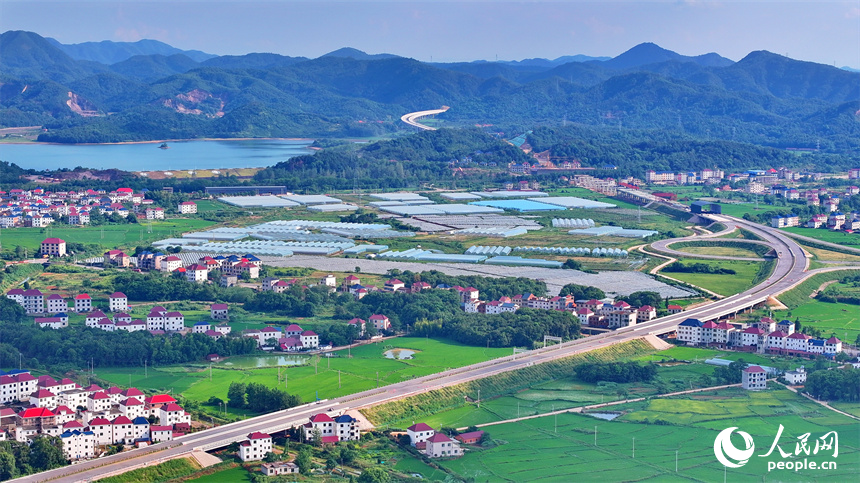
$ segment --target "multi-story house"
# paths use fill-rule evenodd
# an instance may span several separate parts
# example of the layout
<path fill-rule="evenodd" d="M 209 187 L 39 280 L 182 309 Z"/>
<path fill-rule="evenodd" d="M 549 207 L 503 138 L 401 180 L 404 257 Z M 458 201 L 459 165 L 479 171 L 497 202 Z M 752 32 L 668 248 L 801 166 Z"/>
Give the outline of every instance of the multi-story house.
<path fill-rule="evenodd" d="M 239 457 L 243 462 L 260 460 L 264 459 L 266 455 L 272 451 L 272 439 L 269 434 L 258 432 L 248 434 L 248 439 L 240 444 L 239 449 Z"/>
<path fill-rule="evenodd" d="M 74 310 L 76 313 L 89 312 L 92 310 L 92 299 L 88 294 L 84 293 L 75 296 L 74 301 Z"/>

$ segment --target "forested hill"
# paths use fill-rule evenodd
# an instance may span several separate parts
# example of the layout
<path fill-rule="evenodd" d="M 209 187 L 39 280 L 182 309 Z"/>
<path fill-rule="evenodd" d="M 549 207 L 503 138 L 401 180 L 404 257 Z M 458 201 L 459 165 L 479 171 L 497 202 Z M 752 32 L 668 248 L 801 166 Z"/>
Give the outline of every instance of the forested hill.
<path fill-rule="evenodd" d="M 405 129 L 399 118 L 406 112 L 448 105 L 452 108 L 438 118 L 449 127 L 488 125 L 508 137 L 538 126 L 559 126 L 566 123 L 623 130 L 659 130 L 705 141 L 721 140 L 782 148 L 819 146 L 825 152 L 850 153 L 860 149 L 860 74 L 764 52 L 753 52 L 737 63 L 713 53 L 687 57 L 651 44 L 641 44 L 610 60 L 580 59 L 569 62 L 532 59 L 528 61 L 428 64 L 390 54 L 370 55 L 347 47 L 315 59 L 269 54 L 217 57 L 194 51 L 181 51 L 159 43 L 62 45 L 31 32 L 12 31 L 0 34 L 0 127 L 44 125 L 48 130 L 40 140 L 70 143 L 213 137 L 349 137 L 387 135 Z"/>

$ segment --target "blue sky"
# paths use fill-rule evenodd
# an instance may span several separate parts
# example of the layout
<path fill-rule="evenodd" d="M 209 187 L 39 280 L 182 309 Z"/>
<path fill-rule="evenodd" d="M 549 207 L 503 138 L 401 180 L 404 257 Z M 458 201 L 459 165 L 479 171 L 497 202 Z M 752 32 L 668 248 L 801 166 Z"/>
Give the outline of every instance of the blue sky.
<path fill-rule="evenodd" d="M 387 52 L 426 61 L 515 60 L 535 57 L 554 58 L 565 55 L 615 56 L 640 43 L 651 42 L 682 54 L 695 55 L 714 52 L 737 61 L 754 50 L 767 50 L 801 60 L 860 69 L 860 5 L 859 1 L 765 0 L 752 1 L 718 0 L 585 1 L 577 0 L 494 1 L 488 0 L 432 1 L 393 0 L 383 1 L 343 0 L 242 2 L 213 0 L 133 1 L 86 1 L 0 0 L 0 30 L 30 30 L 65 43 L 106 40 L 135 41 L 144 38 L 160 40 L 182 49 L 195 49 L 221 55 L 254 52 L 273 52 L 285 55 L 315 57 L 347 45 L 371 53 Z"/>

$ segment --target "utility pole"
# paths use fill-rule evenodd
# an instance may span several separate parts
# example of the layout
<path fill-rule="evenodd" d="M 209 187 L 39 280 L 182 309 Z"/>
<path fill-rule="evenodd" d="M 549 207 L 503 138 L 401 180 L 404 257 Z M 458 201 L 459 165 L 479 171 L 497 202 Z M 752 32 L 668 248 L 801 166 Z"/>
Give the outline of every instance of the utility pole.
<path fill-rule="evenodd" d="M 633 437 L 632 440 L 632 456 L 634 460 L 635 458 L 635 437 Z"/>
<path fill-rule="evenodd" d="M 211 382 L 212 378 L 212 366 L 211 361 L 209 365 L 209 369 L 210 375 L 209 373 L 210 379 Z"/>
<path fill-rule="evenodd" d="M 597 426 L 595 426 L 594 429 L 594 445 L 597 446 Z"/>
<path fill-rule="evenodd" d="M 376 387 L 379 388 L 379 373 L 380 372 L 376 371 L 377 384 Z"/>
<path fill-rule="evenodd" d="M 342 371 L 338 370 L 338 378 L 339 390 L 341 387 L 341 372 Z"/>

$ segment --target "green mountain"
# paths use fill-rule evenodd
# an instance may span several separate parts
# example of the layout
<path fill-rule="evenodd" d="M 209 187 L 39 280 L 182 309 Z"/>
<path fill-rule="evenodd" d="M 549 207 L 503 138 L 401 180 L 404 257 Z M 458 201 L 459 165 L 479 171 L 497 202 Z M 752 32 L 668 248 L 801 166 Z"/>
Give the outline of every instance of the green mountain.
<path fill-rule="evenodd" d="M 116 42 L 112 41 L 88 42 L 73 44 L 63 44 L 52 38 L 45 39 L 74 59 L 79 60 L 91 61 L 107 65 L 115 64 L 136 56 L 158 55 L 169 56 L 177 54 L 182 54 L 196 62 L 201 62 L 218 56 L 195 50 L 181 50 L 159 41 L 147 39 L 143 39 L 136 42 Z"/>
<path fill-rule="evenodd" d="M 370 55 L 348 47 L 315 59 L 268 54 L 216 57 L 199 62 L 183 54 L 140 54 L 106 66 L 93 60 L 75 60 L 51 42 L 33 33 L 12 31 L 0 35 L 0 126 L 43 125 L 49 129 L 40 139 L 61 142 L 93 142 L 193 137 L 285 136 L 338 137 L 389 135 L 406 129 L 399 119 L 404 113 L 446 105 L 452 108 L 437 118 L 448 127 L 492 125 L 494 131 L 522 132 L 538 126 L 553 126 L 567 123 L 623 130 L 659 130 L 698 139 L 749 143 L 783 148 L 820 146 L 835 152 L 851 153 L 860 148 L 859 121 L 855 106 L 860 98 L 860 74 L 823 65 L 797 61 L 767 52 L 754 52 L 736 63 L 712 53 L 689 58 L 651 44 L 641 44 L 610 60 L 553 61 L 489 62 L 430 64 L 388 54 Z"/>

